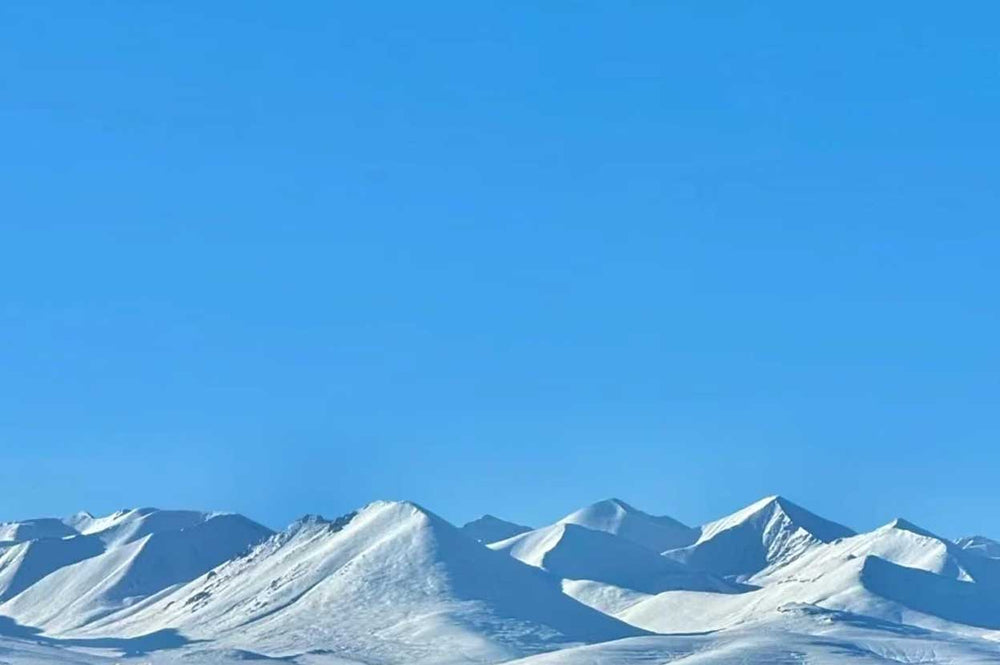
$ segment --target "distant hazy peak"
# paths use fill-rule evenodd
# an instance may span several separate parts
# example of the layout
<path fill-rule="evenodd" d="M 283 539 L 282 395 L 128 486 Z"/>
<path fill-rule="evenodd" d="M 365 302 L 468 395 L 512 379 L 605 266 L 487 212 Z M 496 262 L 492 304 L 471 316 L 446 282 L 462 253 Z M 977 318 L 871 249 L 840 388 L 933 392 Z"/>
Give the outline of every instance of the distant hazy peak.
<path fill-rule="evenodd" d="M 961 537 L 954 542 L 957 546 L 964 550 L 991 558 L 1000 558 L 1000 542 L 981 536 Z"/>
<path fill-rule="evenodd" d="M 475 540 L 485 544 L 502 541 L 517 535 L 531 531 L 531 527 L 504 520 L 489 514 L 486 514 L 462 526 L 461 531 Z"/>

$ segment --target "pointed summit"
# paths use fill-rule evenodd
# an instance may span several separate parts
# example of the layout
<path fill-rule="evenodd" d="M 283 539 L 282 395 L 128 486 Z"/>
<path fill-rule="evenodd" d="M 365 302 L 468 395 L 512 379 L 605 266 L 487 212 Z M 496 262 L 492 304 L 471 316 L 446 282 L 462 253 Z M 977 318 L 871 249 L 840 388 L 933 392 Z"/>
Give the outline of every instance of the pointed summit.
<path fill-rule="evenodd" d="M 939 536 L 903 518 L 896 518 L 883 527 L 883 529 L 895 529 L 903 531 L 907 531 L 924 537 L 942 540 Z"/>
<path fill-rule="evenodd" d="M 617 498 L 610 498 L 580 509 L 559 520 L 556 524 L 573 524 L 619 536 L 657 553 L 685 546 L 695 542 L 698 531 L 668 516 L 655 516 L 646 513 Z"/>
<path fill-rule="evenodd" d="M 814 514 L 783 497 L 775 495 L 766 497 L 726 517 L 703 526 L 697 542 L 690 546 L 667 554 L 672 558 L 682 561 L 697 568 L 723 576 L 746 579 L 767 568 L 786 564 L 814 546 L 854 535 L 852 530 Z"/>
<path fill-rule="evenodd" d="M 563 594 L 557 582 L 543 573 L 478 544 L 442 518 L 410 502 L 375 502 L 359 510 L 342 529 L 305 529 L 285 539 L 274 537 L 245 556 L 232 560 L 112 625 L 101 626 L 107 635 L 140 635 L 173 628 L 195 639 L 207 639 L 280 656 L 302 653 L 304 644 L 313 649 L 329 649 L 345 659 L 372 662 L 453 662 L 455 652 L 468 662 L 496 662 L 576 643 L 609 640 L 643 633 L 637 629 L 587 607 Z M 420 658 L 386 661 L 385 653 L 420 654 Z"/>

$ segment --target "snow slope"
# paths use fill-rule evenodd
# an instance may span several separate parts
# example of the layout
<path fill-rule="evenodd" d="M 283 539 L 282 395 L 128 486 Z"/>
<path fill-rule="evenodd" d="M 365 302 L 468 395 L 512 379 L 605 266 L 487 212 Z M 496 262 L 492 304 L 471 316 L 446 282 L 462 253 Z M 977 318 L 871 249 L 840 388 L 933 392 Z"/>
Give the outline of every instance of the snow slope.
<path fill-rule="evenodd" d="M 498 543 L 491 543 L 490 548 L 507 554 L 529 565 L 541 568 L 560 578 L 575 580 L 591 580 L 646 593 L 656 593 L 670 589 L 729 591 L 732 587 L 714 577 L 687 568 L 629 540 L 603 531 L 597 531 L 572 523 L 559 522 L 548 527 L 528 532 Z"/>
<path fill-rule="evenodd" d="M 620 537 L 658 553 L 668 550 L 683 547 L 695 542 L 698 536 L 698 530 L 687 526 L 678 521 L 666 516 L 654 516 L 637 509 L 618 499 L 612 498 L 585 507 L 561 519 L 557 524 L 575 524 L 596 531 L 603 531 Z"/>
<path fill-rule="evenodd" d="M 110 546 L 132 542 L 154 533 L 177 531 L 199 525 L 214 517 L 214 514 L 183 510 L 162 510 L 154 508 L 138 508 L 140 509 L 121 510 L 107 516 L 95 518 L 86 513 L 80 513 L 66 520 L 75 530 L 84 535 L 94 535 Z M 242 521 L 250 521 L 237 515 Z"/>
<path fill-rule="evenodd" d="M 558 581 L 503 554 L 485 548 L 436 515 L 408 502 L 377 502 L 334 524 L 318 518 L 305 519 L 241 557 L 221 566 L 181 588 L 121 617 L 112 617 L 73 634 L 77 637 L 112 635 L 136 636 L 173 627 L 192 639 L 279 656 L 318 650 L 331 655 L 371 663 L 497 662 L 535 652 L 640 634 L 639 630 L 578 603 L 561 592 Z"/>
<path fill-rule="evenodd" d="M 983 665 L 1000 663 L 1000 644 L 875 621 L 866 617 L 804 605 L 790 605 L 746 625 L 718 632 L 633 638 L 580 647 L 513 661 L 509 665 L 664 665 L 672 663 L 679 665 L 827 665 L 951 664 L 956 665 Z"/>
<path fill-rule="evenodd" d="M 617 500 L 599 502 L 548 526 L 485 545 L 432 513 L 408 502 L 377 502 L 334 521 L 308 515 L 278 535 L 238 515 L 144 509 L 3 524 L 0 546 L 0 665 L 61 664 L 226 665 L 267 659 L 295 665 L 423 665 L 460 663 L 591 664 L 902 663 L 1000 663 L 1000 564 L 995 542 L 981 536 L 951 541 L 901 518 L 867 533 L 856 534 L 779 497 L 771 497 L 698 529 L 647 514 Z M 501 520 L 480 520 L 479 528 L 511 528 Z M 687 543 L 660 553 L 663 542 Z"/>
<path fill-rule="evenodd" d="M 7 637 L 2 635 L 2 623 L 0 623 L 0 662 L 13 665 L 114 665 L 115 661 L 111 660 L 110 655 L 106 656 L 87 654 L 69 650 L 55 645 L 39 644 L 36 640 Z"/>
<path fill-rule="evenodd" d="M 883 621 L 962 633 L 1000 636 L 1000 561 L 979 556 L 904 520 L 896 520 L 877 530 L 810 548 L 794 560 L 769 571 L 761 588 L 743 594 L 729 595 L 682 592 L 666 592 L 634 604 L 617 615 L 624 620 L 655 632 L 721 629 L 750 621 L 791 603 L 802 603 L 849 612 Z"/>
<path fill-rule="evenodd" d="M 93 521 L 78 535 L 59 540 L 45 539 L 21 544 L 4 552 L 0 559 L 0 612 L 21 624 L 59 633 L 78 627 L 127 607 L 146 597 L 195 578 L 227 560 L 242 553 L 271 534 L 268 529 L 239 515 L 141 509 Z"/>
<path fill-rule="evenodd" d="M 66 538 L 48 538 L 18 543 L 0 551 L 0 602 L 10 599 L 48 575 L 77 562 L 99 555 L 104 552 L 104 546 L 98 539 L 82 536 Z"/>
<path fill-rule="evenodd" d="M 0 546 L 7 544 L 24 542 L 32 540 L 47 538 L 61 538 L 76 535 L 76 531 L 59 520 L 52 518 L 43 518 L 17 522 L 0 523 Z"/>
<path fill-rule="evenodd" d="M 770 567 L 778 567 L 792 561 L 814 547 L 855 534 L 852 530 L 818 516 L 779 496 L 771 496 L 763 499 L 733 514 L 703 526 L 699 537 L 695 543 L 687 547 L 668 552 L 667 556 L 701 570 L 742 580 L 752 579 Z"/>
<path fill-rule="evenodd" d="M 461 530 L 476 541 L 486 544 L 501 541 L 519 534 L 531 531 L 531 527 L 521 525 L 503 520 L 487 514 L 462 526 Z"/>

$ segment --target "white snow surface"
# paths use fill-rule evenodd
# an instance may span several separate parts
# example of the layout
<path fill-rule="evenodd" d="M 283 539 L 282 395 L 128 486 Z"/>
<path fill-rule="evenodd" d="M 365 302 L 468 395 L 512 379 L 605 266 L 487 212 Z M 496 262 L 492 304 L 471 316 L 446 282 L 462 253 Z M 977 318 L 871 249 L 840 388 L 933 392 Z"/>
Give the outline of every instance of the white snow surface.
<path fill-rule="evenodd" d="M 376 502 L 337 524 L 313 517 L 274 537 L 251 552 L 124 616 L 97 622 L 75 637 L 137 636 L 175 628 L 191 638 L 288 657 L 316 649 L 346 658 L 379 663 L 442 662 L 494 662 L 553 648 L 638 635 L 644 632 L 588 607 L 563 594 L 557 580 L 476 543 L 441 518 L 409 502 Z"/>
<path fill-rule="evenodd" d="M 593 530 L 579 525 L 560 521 L 553 525 L 525 533 L 488 546 L 494 550 L 506 553 L 526 564 L 543 569 L 560 578 L 571 580 L 590 580 L 645 593 L 656 593 L 672 589 L 707 590 L 725 592 L 736 588 L 724 581 L 671 560 L 633 542 L 604 531 Z"/>
<path fill-rule="evenodd" d="M 44 538 L 14 545 L 0 551 L 0 613 L 23 625 L 58 633 L 83 626 L 185 582 L 244 552 L 272 534 L 270 530 L 240 515 L 144 509 L 119 512 L 105 518 L 73 522 L 75 535 L 62 538 Z"/>
<path fill-rule="evenodd" d="M 574 512 L 559 520 L 559 524 L 575 524 L 592 530 L 606 532 L 632 542 L 658 553 L 671 549 L 680 548 L 695 542 L 698 536 L 698 531 L 668 516 L 653 516 L 633 507 L 619 499 L 611 498 L 588 506 Z"/>
<path fill-rule="evenodd" d="M 951 541 L 901 518 L 860 535 L 780 497 L 769 497 L 695 530 L 671 518 L 655 517 L 614 499 L 592 504 L 550 525 L 484 545 L 490 534 L 525 528 L 492 517 L 460 529 L 414 503 L 379 501 L 332 521 L 309 515 L 276 534 L 240 515 L 148 509 L 126 510 L 99 518 L 82 512 L 68 519 L 41 519 L 0 524 L 0 665 L 225 664 L 255 660 L 311 665 L 361 665 L 507 663 L 530 665 L 771 664 L 1000 663 L 1000 563 L 993 540 L 981 536 Z"/>
<path fill-rule="evenodd" d="M 59 519 L 51 518 L 44 518 L 15 522 L 0 523 L 0 546 L 46 538 L 60 538 L 75 535 L 76 531 Z"/>
<path fill-rule="evenodd" d="M 779 496 L 770 496 L 719 520 L 704 525 L 696 542 L 690 546 L 668 552 L 666 556 L 701 570 L 742 580 L 750 579 L 768 569 L 794 560 L 818 545 L 854 535 L 852 530 L 818 516 Z"/>

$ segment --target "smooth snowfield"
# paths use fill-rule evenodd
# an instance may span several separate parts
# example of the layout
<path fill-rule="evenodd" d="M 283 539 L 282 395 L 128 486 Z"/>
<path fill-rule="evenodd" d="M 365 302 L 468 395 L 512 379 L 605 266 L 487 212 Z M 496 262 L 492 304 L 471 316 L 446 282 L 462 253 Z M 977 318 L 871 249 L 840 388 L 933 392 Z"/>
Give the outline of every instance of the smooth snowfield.
<path fill-rule="evenodd" d="M 674 663 L 684 665 L 841 665 L 847 663 L 859 665 L 917 664 L 932 665 L 980 665 L 1000 663 L 1000 652 L 994 644 L 889 624 L 881 624 L 863 617 L 828 611 L 808 606 L 789 606 L 761 620 L 736 628 L 712 633 L 634 638 L 576 648 L 514 661 L 518 665 L 641 665 Z"/>
<path fill-rule="evenodd" d="M 480 663 L 575 664 L 920 663 L 1000 663 L 1000 564 L 994 540 L 980 536 L 953 541 L 901 519 L 860 535 L 780 497 L 770 497 L 695 529 L 669 517 L 650 515 L 616 499 L 597 502 L 537 530 L 487 516 L 460 529 L 414 503 L 378 501 L 333 521 L 308 515 L 277 534 L 239 515 L 145 509 L 2 524 L 0 547 L 0 665 L 36 663 L 103 665 L 125 662 L 171 665 L 270 661 L 303 665 L 427 665 Z"/>

